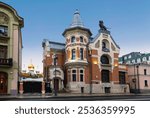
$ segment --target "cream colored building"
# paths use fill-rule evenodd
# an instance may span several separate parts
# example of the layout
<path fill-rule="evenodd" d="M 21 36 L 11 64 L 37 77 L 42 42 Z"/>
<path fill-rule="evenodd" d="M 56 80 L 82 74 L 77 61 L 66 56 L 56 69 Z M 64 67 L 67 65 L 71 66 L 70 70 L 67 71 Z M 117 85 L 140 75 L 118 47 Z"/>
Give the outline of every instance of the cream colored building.
<path fill-rule="evenodd" d="M 18 14 L 15 9 L 8 5 L 2 2 L 0 2 L 0 94 L 12 94 L 14 95 L 18 93 L 18 89 L 19 73 L 21 69 L 22 61 L 22 38 L 21 29 L 24 25 L 23 17 L 22 19 Z"/>

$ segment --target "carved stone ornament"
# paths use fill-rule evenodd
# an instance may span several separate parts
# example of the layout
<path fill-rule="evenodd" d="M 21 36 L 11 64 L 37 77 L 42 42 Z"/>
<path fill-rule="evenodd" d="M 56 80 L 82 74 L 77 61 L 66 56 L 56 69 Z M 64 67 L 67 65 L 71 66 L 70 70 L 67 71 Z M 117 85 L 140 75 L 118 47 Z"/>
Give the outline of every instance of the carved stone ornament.
<path fill-rule="evenodd" d="M 0 12 L 0 25 L 6 24 L 7 25 L 9 23 L 9 19 L 7 15 L 2 12 Z"/>

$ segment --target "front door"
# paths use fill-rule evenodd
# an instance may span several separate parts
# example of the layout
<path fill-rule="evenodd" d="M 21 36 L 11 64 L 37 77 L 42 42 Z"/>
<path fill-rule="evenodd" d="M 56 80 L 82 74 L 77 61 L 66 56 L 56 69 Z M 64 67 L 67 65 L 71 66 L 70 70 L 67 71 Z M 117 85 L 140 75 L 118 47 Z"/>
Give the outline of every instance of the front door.
<path fill-rule="evenodd" d="M 0 73 L 0 94 L 7 94 L 7 81 L 8 77 L 7 73 L 1 72 Z"/>
<path fill-rule="evenodd" d="M 58 91 L 59 89 L 59 79 L 58 78 L 54 78 L 54 89 Z"/>

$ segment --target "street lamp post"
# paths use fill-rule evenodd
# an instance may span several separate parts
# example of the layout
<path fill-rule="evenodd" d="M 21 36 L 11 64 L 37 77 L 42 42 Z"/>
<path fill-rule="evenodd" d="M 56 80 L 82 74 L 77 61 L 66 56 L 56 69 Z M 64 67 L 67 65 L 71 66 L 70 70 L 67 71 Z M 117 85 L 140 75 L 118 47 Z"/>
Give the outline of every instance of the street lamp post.
<path fill-rule="evenodd" d="M 136 90 L 137 92 L 136 87 L 136 81 L 137 83 L 136 79 L 135 68 L 135 63 L 134 66 L 134 77 L 135 89 L 134 91 L 136 95 Z"/>
<path fill-rule="evenodd" d="M 138 93 L 140 93 L 140 89 L 139 86 L 140 88 L 139 81 L 139 65 L 136 65 L 137 71 L 137 77 L 138 89 L 137 87 Z"/>
<path fill-rule="evenodd" d="M 90 70 L 89 74 L 91 75 L 89 75 L 90 81 L 90 89 L 89 93 L 92 94 L 92 65 L 91 52 L 92 51 L 90 47 L 89 48 L 89 44 L 87 44 L 87 56 L 89 57 L 87 57 L 89 65 L 89 70 Z"/>
<path fill-rule="evenodd" d="M 54 85 L 54 95 L 57 96 L 57 92 L 56 83 L 56 63 L 58 58 L 55 54 L 54 57 L 54 62 L 55 72 Z"/>

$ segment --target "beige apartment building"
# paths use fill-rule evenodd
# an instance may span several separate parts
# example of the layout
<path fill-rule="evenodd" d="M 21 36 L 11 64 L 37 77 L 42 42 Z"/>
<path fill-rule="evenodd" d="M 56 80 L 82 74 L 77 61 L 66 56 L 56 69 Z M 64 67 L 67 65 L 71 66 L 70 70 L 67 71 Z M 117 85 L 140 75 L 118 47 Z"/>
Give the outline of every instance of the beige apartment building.
<path fill-rule="evenodd" d="M 149 64 L 139 63 L 141 64 L 136 64 L 128 65 L 128 77 L 130 82 L 130 86 L 131 92 L 139 92 L 143 93 L 150 92 L 150 66 Z"/>
<path fill-rule="evenodd" d="M 8 5 L 2 2 L 0 2 L 0 94 L 12 94 L 14 95 L 18 93 L 18 89 L 19 73 L 21 69 L 22 61 L 22 38 L 21 29 L 24 25 L 24 23 L 23 18 L 20 17 L 15 9 Z"/>

